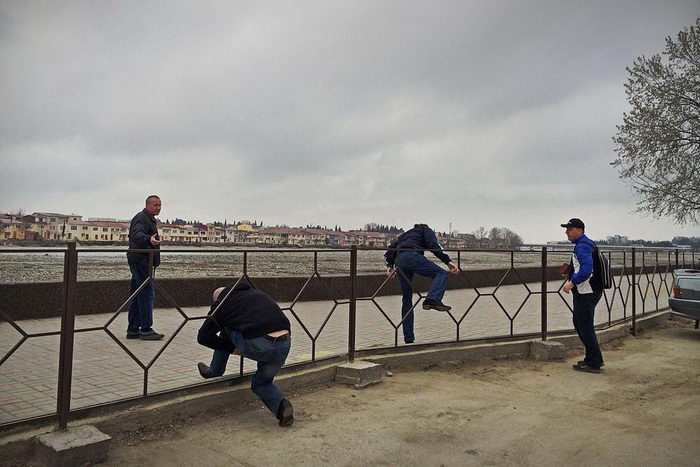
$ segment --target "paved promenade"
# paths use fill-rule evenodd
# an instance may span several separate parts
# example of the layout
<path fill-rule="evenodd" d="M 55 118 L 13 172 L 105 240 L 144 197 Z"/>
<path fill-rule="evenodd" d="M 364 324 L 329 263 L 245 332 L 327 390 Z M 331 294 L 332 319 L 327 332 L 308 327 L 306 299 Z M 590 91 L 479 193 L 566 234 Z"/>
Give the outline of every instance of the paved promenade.
<path fill-rule="evenodd" d="M 0 424 L 56 412 L 59 336 L 29 338 L 0 368 Z M 102 330 L 76 333 L 73 372 L 72 408 L 80 408 L 136 396 L 143 394 L 144 370 L 115 342 Z M 196 361 L 209 361 L 212 352 L 196 343 L 196 334 L 202 320 L 193 320 L 188 322 L 149 370 L 148 387 L 150 393 L 202 382 L 196 369 Z M 460 340 L 507 335 L 511 329 L 510 321 L 493 296 L 481 296 L 461 323 Z M 526 299 L 513 325 L 513 333 L 518 334 L 540 331 L 540 294 L 534 294 L 527 298 L 527 291 L 523 285 L 502 286 L 496 293 L 496 298 L 512 317 Z M 395 345 L 394 328 L 371 301 L 362 300 L 357 305 L 357 349 Z M 348 344 L 348 304 L 337 305 L 316 342 L 316 358 L 346 354 Z M 422 310 L 418 304 L 415 313 L 416 344 L 456 340 L 456 326 L 449 314 Z M 109 328 L 129 350 L 147 367 L 166 342 L 152 342 L 125 339 L 126 313 L 121 313 Z M 331 301 L 299 302 L 293 309 L 314 337 L 335 304 Z M 570 311 L 558 294 L 548 294 L 548 327 L 550 331 L 572 328 Z M 309 361 L 312 353 L 311 340 L 291 313 L 287 312 L 293 327 L 292 351 L 288 363 Z M 448 290 L 444 302 L 453 306 L 453 316 L 458 321 L 478 295 L 471 289 Z M 157 309 L 155 313 L 155 328 L 169 337 L 184 320 L 175 309 Z M 18 321 L 18 325 L 30 333 L 60 330 L 60 320 L 56 318 Z M 4 355 L 21 337 L 8 322 L 0 324 L 0 356 Z M 388 296 L 375 299 L 387 315 L 397 324 L 400 319 L 401 296 Z M 112 315 L 108 314 L 76 316 L 76 329 L 103 326 Z M 615 320 L 623 317 L 622 301 L 616 292 L 610 319 Z M 596 323 L 604 323 L 609 320 L 604 298 L 597 308 Z M 653 311 L 656 306 L 653 289 L 649 288 L 645 299 L 645 311 Z M 207 306 L 183 309 L 189 317 L 203 316 L 208 310 Z M 238 357 L 231 359 L 227 374 L 235 374 L 240 370 Z M 659 301 L 659 308 L 667 307 L 666 292 L 662 290 Z M 244 360 L 244 372 L 255 371 L 254 362 Z M 561 282 L 548 283 L 548 290 L 557 290 Z M 540 291 L 540 283 L 528 284 L 532 291 Z M 638 293 L 638 314 L 642 312 L 642 298 Z M 482 294 L 494 292 L 492 287 L 479 289 Z M 400 328 L 397 343 L 404 345 Z M 570 303 L 570 295 L 564 298 Z"/>

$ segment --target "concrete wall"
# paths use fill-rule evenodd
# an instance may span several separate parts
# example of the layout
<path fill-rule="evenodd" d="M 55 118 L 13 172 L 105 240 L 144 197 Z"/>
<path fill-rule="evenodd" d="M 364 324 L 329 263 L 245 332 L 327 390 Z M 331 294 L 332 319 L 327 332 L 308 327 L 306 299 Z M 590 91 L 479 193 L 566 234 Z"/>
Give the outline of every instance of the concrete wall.
<path fill-rule="evenodd" d="M 45 283 L 8 283 L 0 285 L 0 310 L 14 320 L 42 318 L 60 316 L 62 304 L 63 286 L 61 282 Z M 215 288 L 232 284 L 237 278 L 215 278 L 157 279 L 157 284 L 165 293 L 156 289 L 156 308 L 174 308 L 173 304 L 165 295 L 170 295 L 176 304 L 181 307 L 206 306 L 210 304 L 212 292 Z M 101 281 L 82 281 L 77 283 L 77 314 L 107 313 L 116 311 L 129 297 L 129 280 L 105 280 Z M 300 301 L 327 300 L 345 300 L 349 297 L 350 281 L 349 276 L 326 276 L 319 278 L 314 276 L 300 297 Z M 251 279 L 256 287 L 268 293 L 279 302 L 292 302 L 308 279 L 304 277 L 260 277 Z M 496 286 L 502 280 L 506 270 L 463 271 L 459 276 L 451 276 L 448 282 L 448 289 Z M 384 274 L 357 276 L 357 297 L 371 297 L 388 277 Z M 541 269 L 537 267 L 517 268 L 517 275 L 511 271 L 503 281 L 503 285 L 515 284 L 521 281 L 532 283 L 541 282 Z M 377 295 L 397 295 L 401 293 L 398 279 L 390 279 Z M 416 275 L 413 288 L 418 291 L 427 291 L 430 280 Z M 547 270 L 548 280 L 555 280 L 559 278 L 557 265 Z M 7 320 L 0 314 L 1 321 Z"/>

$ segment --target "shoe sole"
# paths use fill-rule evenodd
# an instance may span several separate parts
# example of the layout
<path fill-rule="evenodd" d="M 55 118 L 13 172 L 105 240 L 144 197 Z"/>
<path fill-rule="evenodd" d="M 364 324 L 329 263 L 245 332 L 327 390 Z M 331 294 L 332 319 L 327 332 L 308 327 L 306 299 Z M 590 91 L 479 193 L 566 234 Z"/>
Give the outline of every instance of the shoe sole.
<path fill-rule="evenodd" d="M 441 305 L 425 305 L 426 304 L 422 305 L 423 310 L 428 310 L 432 309 L 438 311 L 445 312 L 451 310 L 451 306 Z"/>
<path fill-rule="evenodd" d="M 164 338 L 164 335 L 152 336 L 154 335 L 142 335 L 144 336 L 139 336 L 139 339 L 142 340 L 160 340 Z"/>
<path fill-rule="evenodd" d="M 579 365 L 580 365 L 586 362 L 582 361 L 580 361 L 576 363 Z M 604 363 L 600 365 L 601 370 L 605 365 Z"/>
<path fill-rule="evenodd" d="M 601 372 L 601 370 L 600 369 L 588 368 L 582 368 L 577 366 L 573 366 L 573 369 L 576 371 L 589 373 L 600 374 Z"/>

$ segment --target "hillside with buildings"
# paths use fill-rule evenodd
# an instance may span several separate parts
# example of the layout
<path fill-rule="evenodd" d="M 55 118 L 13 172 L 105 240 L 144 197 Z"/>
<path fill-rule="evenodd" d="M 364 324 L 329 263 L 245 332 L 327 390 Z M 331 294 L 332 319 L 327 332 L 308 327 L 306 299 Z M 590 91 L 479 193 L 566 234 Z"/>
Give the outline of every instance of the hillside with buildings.
<path fill-rule="evenodd" d="M 266 227 L 253 222 L 236 222 L 231 225 L 216 223 L 163 223 L 159 221 L 158 230 L 164 242 L 176 244 L 237 244 L 267 246 L 347 246 L 354 245 L 370 247 L 386 247 L 400 232 L 381 232 L 356 230 L 346 231 L 337 229 L 290 227 Z M 7 214 L 0 216 L 0 240 L 53 241 L 77 241 L 81 243 L 116 244 L 128 242 L 129 220 L 120 220 L 108 218 L 91 218 L 84 220 L 81 215 L 40 212 L 35 212 L 29 215 Z M 474 235 L 454 233 L 450 236 L 438 232 L 438 237 L 445 247 L 463 248 L 488 246 L 488 239 L 477 239 Z"/>

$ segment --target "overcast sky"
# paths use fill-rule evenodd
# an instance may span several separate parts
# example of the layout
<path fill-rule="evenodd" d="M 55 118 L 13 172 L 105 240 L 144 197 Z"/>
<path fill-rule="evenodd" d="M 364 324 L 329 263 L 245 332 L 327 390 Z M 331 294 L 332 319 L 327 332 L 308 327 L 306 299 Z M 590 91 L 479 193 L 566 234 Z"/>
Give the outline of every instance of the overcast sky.
<path fill-rule="evenodd" d="M 408 226 L 423 221 L 438 230 L 474 231 L 477 227 L 506 226 L 519 233 L 527 243 L 564 238 L 559 224 L 571 217 L 582 217 L 593 239 L 616 233 L 636 238 L 669 239 L 676 235 L 700 235 L 700 227 L 679 225 L 634 214 L 635 196 L 609 164 L 615 157 L 611 140 L 627 106 L 623 85 L 634 58 L 663 51 L 665 37 L 693 24 L 700 11 L 700 1 L 350 1 L 20 1 L 0 0 L 0 209 L 76 213 L 89 217 L 129 218 L 142 208 L 147 194 L 158 193 L 164 201 L 160 219 L 254 220 L 287 225 L 325 224 L 350 229 L 371 222 Z"/>

